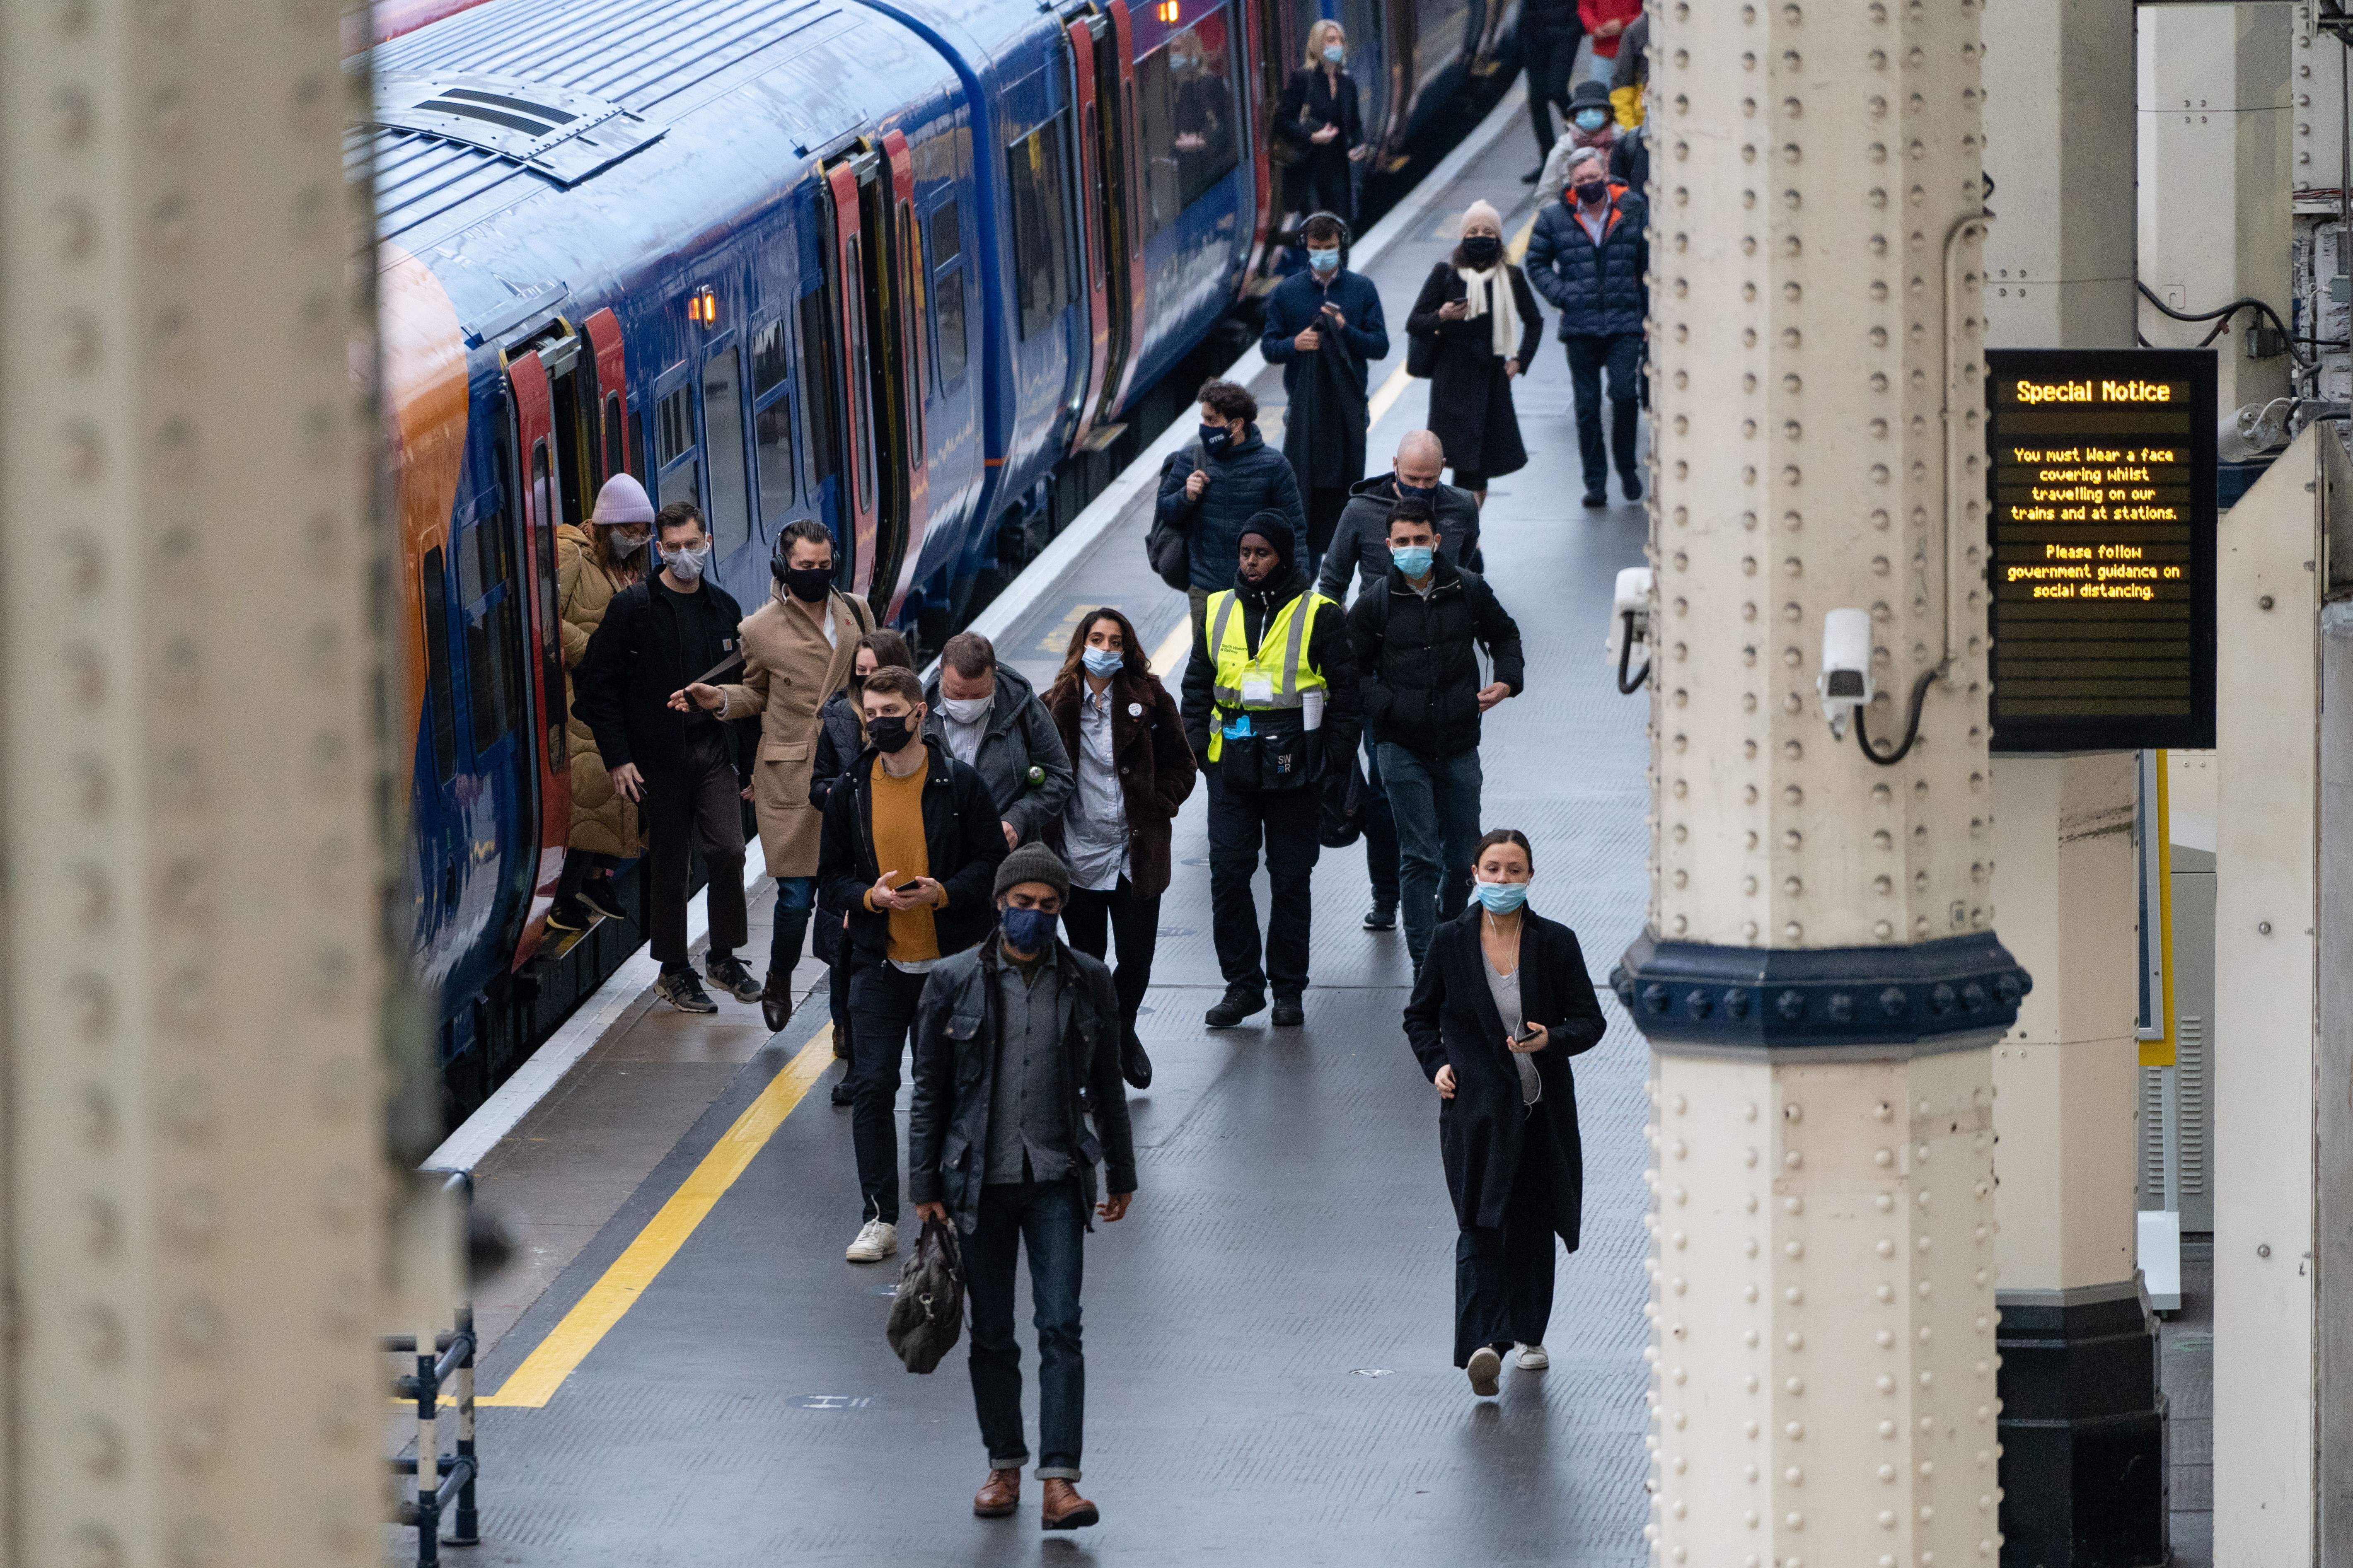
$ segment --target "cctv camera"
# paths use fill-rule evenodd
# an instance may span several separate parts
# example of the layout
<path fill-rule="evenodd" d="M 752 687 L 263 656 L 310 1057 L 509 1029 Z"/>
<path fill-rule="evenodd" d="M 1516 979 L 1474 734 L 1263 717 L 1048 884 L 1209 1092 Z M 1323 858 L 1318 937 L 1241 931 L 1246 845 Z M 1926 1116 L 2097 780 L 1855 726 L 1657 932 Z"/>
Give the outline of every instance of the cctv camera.
<path fill-rule="evenodd" d="M 1841 608 L 1830 611 L 1824 621 L 1820 673 L 1817 684 L 1823 712 L 1834 736 L 1842 740 L 1852 715 L 1875 695 L 1872 671 L 1872 635 L 1869 613 L 1859 608 Z"/>

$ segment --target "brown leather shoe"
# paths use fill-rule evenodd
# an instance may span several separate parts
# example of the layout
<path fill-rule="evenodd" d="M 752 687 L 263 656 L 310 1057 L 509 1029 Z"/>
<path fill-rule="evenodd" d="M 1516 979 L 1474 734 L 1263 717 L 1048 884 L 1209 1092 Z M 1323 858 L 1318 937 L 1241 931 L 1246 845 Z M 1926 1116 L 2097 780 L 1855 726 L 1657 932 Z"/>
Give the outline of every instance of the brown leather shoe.
<path fill-rule="evenodd" d="M 977 1518 L 1007 1518 L 1016 1512 L 1018 1505 L 1021 1473 L 1018 1468 L 994 1468 L 974 1500 L 974 1513 Z"/>
<path fill-rule="evenodd" d="M 838 1059 L 846 1061 L 850 1058 L 850 1047 L 849 1033 L 838 1023 L 831 1026 L 831 1045 L 834 1057 Z"/>
<path fill-rule="evenodd" d="M 1041 1513 L 1041 1529 L 1047 1531 L 1073 1530 L 1094 1525 L 1099 1522 L 1100 1515 L 1095 1505 L 1079 1495 L 1071 1482 L 1060 1477 L 1044 1480 Z"/>
<path fill-rule="evenodd" d="M 767 975 L 760 999 L 764 1023 L 771 1034 L 778 1033 L 786 1026 L 792 1011 L 789 975 L 780 976 L 772 971 Z"/>

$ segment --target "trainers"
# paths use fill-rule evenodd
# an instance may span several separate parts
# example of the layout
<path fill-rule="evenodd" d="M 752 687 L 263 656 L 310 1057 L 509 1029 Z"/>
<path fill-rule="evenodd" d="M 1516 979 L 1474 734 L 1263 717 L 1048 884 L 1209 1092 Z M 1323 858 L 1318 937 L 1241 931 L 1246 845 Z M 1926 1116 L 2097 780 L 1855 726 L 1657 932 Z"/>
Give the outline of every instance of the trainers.
<path fill-rule="evenodd" d="M 863 1263 L 879 1261 L 897 1251 L 896 1226 L 878 1219 L 866 1221 L 854 1241 L 846 1249 L 845 1255 L 847 1261 Z"/>
<path fill-rule="evenodd" d="M 1376 904 L 1363 916 L 1362 928 L 1368 931 L 1384 931 L 1396 930 L 1397 924 L 1397 914 L 1394 907 Z"/>
<path fill-rule="evenodd" d="M 695 1014 L 714 1014 L 717 1010 L 716 1005 L 703 989 L 698 978 L 690 968 L 664 972 L 657 982 L 655 991 L 658 997 L 679 1011 Z"/>
<path fill-rule="evenodd" d="M 597 915 L 617 921 L 626 919 L 610 878 L 586 879 L 575 895 L 578 903 Z"/>
<path fill-rule="evenodd" d="M 545 917 L 546 928 L 552 931 L 571 932 L 585 931 L 595 918 L 582 904 L 573 900 L 560 898 L 554 902 Z"/>
<path fill-rule="evenodd" d="M 1230 1027 L 1263 1009 L 1266 1004 L 1262 994 L 1240 986 L 1229 987 L 1222 1000 L 1209 1008 L 1204 1016 L 1204 1026 L 1213 1028 Z"/>
<path fill-rule="evenodd" d="M 765 988 L 752 975 L 739 957 L 730 953 L 706 957 L 705 971 L 712 982 L 741 1003 L 757 1002 L 762 998 Z"/>
<path fill-rule="evenodd" d="M 1277 1027 L 1296 1027 L 1303 1025 L 1304 1016 L 1302 1000 L 1298 995 L 1277 996 L 1273 1005 L 1271 1023 Z"/>
<path fill-rule="evenodd" d="M 1467 1363 L 1466 1371 L 1472 1392 L 1481 1398 L 1497 1395 L 1502 1367 L 1501 1357 L 1493 1348 L 1482 1345 L 1472 1352 Z"/>
<path fill-rule="evenodd" d="M 1549 1355 L 1542 1344 L 1517 1343 L 1516 1347 L 1516 1365 L 1523 1371 L 1542 1371 L 1549 1367 Z"/>

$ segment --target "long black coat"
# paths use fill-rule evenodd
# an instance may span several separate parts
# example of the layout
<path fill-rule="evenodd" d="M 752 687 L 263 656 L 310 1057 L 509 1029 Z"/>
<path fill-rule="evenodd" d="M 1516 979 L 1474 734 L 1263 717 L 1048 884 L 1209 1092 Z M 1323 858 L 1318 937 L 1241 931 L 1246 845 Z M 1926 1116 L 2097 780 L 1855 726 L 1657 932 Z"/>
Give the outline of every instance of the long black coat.
<path fill-rule="evenodd" d="M 1440 1101 L 1440 1152 L 1460 1226 L 1502 1227 L 1529 1113 L 1485 975 L 1480 932 L 1482 910 L 1475 902 L 1463 915 L 1437 928 L 1403 1019 L 1408 1039 L 1426 1077 L 1434 1080 L 1440 1067 L 1452 1065 L 1458 1088 L 1453 1099 Z M 1557 1163 L 1552 1173 L 1553 1228 L 1572 1251 L 1579 1245 L 1582 1181 L 1581 1146 L 1569 1058 L 1599 1042 L 1606 1024 L 1573 931 L 1530 910 L 1524 912 L 1520 967 L 1524 1020 L 1547 1026 L 1551 1043 L 1532 1055 L 1543 1089 L 1535 1112 L 1549 1119 Z"/>
<path fill-rule="evenodd" d="M 1438 311 L 1449 301 L 1466 300 L 1469 287 L 1450 260 L 1437 265 L 1424 284 L 1406 323 L 1409 336 L 1431 340 L 1437 344 L 1430 379 L 1430 428 L 1441 443 L 1450 465 L 1458 470 L 1496 477 L 1518 471 L 1527 463 L 1504 357 L 1493 353 L 1490 317 L 1482 315 L 1458 321 L 1442 321 Z M 1541 340 L 1543 320 L 1534 290 L 1519 266 L 1503 263 L 1522 328 L 1515 356 L 1524 371 L 1533 365 Z"/>

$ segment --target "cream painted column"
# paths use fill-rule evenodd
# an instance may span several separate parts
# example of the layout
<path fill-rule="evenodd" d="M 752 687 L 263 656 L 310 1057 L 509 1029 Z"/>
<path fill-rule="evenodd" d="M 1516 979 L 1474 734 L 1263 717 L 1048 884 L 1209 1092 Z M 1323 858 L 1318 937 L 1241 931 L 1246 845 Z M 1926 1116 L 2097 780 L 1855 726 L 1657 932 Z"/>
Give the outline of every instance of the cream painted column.
<path fill-rule="evenodd" d="M 1625 957 L 1618 989 L 1654 1048 L 1653 1460 L 1655 1561 L 1755 1568 L 1885 1568 L 1994 1563 L 1998 1552 L 1990 1044 L 2010 1022 L 2025 978 L 1992 936 L 1982 572 L 1981 99 L 1977 0 L 1926 6 L 1881 0 L 1676 0 L 1654 80 L 1651 351 L 1656 431 L 1653 891 L 1649 931 Z M 1916 743 L 1893 766 L 1878 766 L 1825 722 L 1817 689 L 1825 614 L 1843 606 L 1869 614 L 1879 699 L 1867 721 L 1883 750 L 1901 741 L 1915 679 L 1933 671 Z"/>
<path fill-rule="evenodd" d="M 345 184 L 341 131 L 352 104 L 334 5 L 256 5 L 231 0 L 10 0 L 0 21 L 0 586 L 5 919 L 5 1255 L 13 1283 L 5 1560 L 23 1568 L 196 1568 L 217 1564 L 377 1564 L 388 1491 L 378 1450 L 384 1400 L 372 1309 L 385 1264 L 377 1034 L 382 984 L 376 613 L 370 598 L 365 403 L 353 393 L 354 255 L 365 194 Z"/>
<path fill-rule="evenodd" d="M 2175 310 L 2208 310 L 2245 296 L 2262 300 L 2289 320 L 2292 222 L 2291 6 L 2286 4 L 2149 5 L 2139 15 L 2138 236 L 2140 278 Z M 2218 340 L 2219 404 L 2225 416 L 2243 404 L 2287 395 L 2290 360 L 2284 354 L 2259 361 L 2245 358 L 2242 336 L 2251 318 L 2242 312 L 2227 342 Z M 2141 300 L 2138 328 L 2148 342 L 2160 347 L 2191 346 L 2204 337 L 2211 325 L 2174 322 Z"/>

